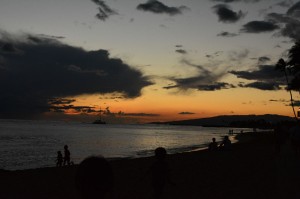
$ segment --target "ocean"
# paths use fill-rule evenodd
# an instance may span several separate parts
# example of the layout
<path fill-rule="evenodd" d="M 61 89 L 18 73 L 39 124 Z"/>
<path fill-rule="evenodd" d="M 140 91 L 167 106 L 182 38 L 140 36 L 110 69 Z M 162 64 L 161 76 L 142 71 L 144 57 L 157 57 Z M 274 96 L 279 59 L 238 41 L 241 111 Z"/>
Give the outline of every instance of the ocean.
<path fill-rule="evenodd" d="M 64 145 L 68 145 L 71 153 L 71 161 L 77 164 L 85 158 L 92 155 L 101 155 L 108 159 L 127 158 L 138 158 L 142 157 L 153 156 L 154 149 L 158 147 L 166 147 L 168 154 L 187 152 L 205 148 L 214 136 L 220 142 L 223 136 L 228 135 L 229 129 L 233 129 L 235 133 L 242 131 L 248 131 L 251 129 L 243 129 L 190 126 L 156 125 L 117 125 L 109 124 L 103 125 L 71 122 L 51 121 L 13 120 L 0 120 L 0 169 L 11 170 L 17 170 L 30 169 L 44 167 L 54 167 L 56 163 L 57 150 L 63 152 Z M 232 141 L 235 138 L 231 137 Z"/>

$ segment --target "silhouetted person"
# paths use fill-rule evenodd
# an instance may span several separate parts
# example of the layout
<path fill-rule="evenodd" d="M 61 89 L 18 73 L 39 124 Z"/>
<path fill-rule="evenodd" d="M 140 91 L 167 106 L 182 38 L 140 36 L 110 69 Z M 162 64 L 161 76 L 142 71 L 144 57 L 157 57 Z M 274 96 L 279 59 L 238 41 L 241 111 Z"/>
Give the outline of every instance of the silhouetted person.
<path fill-rule="evenodd" d="M 168 182 L 171 184 L 173 184 L 170 179 L 169 170 L 169 168 L 167 163 L 165 160 L 167 153 L 165 148 L 161 147 L 155 149 L 155 154 L 156 160 L 151 167 L 152 180 L 152 184 L 154 193 L 154 198 L 158 199 L 162 196 L 164 188 L 167 182 Z"/>
<path fill-rule="evenodd" d="M 70 155 L 71 155 L 67 145 L 65 145 L 64 148 L 64 160 L 63 164 L 65 167 L 66 163 L 69 167 L 70 165 Z"/>
<path fill-rule="evenodd" d="M 63 163 L 63 157 L 61 151 L 57 151 L 56 168 L 57 167 L 61 167 Z"/>
<path fill-rule="evenodd" d="M 218 148 L 218 143 L 217 143 L 215 138 L 212 138 L 212 142 L 210 143 L 208 147 L 209 151 L 216 151 Z"/>
<path fill-rule="evenodd" d="M 227 151 L 231 150 L 231 141 L 229 140 L 229 136 L 225 136 L 219 147 L 221 151 L 222 150 Z"/>
<path fill-rule="evenodd" d="M 298 155 L 300 152 L 300 126 L 299 122 L 294 126 L 292 126 L 289 130 L 290 135 L 291 139 L 291 144 L 292 148 L 295 152 Z"/>
<path fill-rule="evenodd" d="M 77 169 L 76 178 L 76 187 L 82 199 L 102 199 L 106 198 L 109 193 L 112 193 L 114 181 L 113 172 L 110 164 L 105 158 L 101 157 L 97 157 L 93 156 L 94 157 L 89 157 L 82 161 L 79 165 Z"/>
<path fill-rule="evenodd" d="M 274 130 L 275 140 L 275 152 L 278 153 L 282 150 L 281 149 L 282 145 L 286 142 L 286 137 L 287 139 L 288 132 L 284 125 L 280 123 L 278 123 Z"/>

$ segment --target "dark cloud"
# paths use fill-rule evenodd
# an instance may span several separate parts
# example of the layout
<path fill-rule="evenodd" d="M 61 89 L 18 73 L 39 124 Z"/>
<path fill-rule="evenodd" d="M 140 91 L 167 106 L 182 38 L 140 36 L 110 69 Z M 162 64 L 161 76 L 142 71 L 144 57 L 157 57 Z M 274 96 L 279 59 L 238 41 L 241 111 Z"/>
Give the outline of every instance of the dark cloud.
<path fill-rule="evenodd" d="M 190 89 L 194 89 L 204 91 L 211 91 L 223 89 L 233 88 L 234 86 L 230 84 L 224 83 L 219 81 L 227 72 L 218 73 L 209 70 L 204 67 L 205 66 L 193 64 L 190 61 L 186 60 L 182 60 L 182 64 L 195 68 L 198 72 L 198 75 L 192 77 L 182 78 L 170 77 L 169 79 L 176 83 L 173 85 L 169 85 L 163 88 L 167 89 L 171 89 L 176 88 L 184 90 Z"/>
<path fill-rule="evenodd" d="M 292 21 L 288 23 L 287 22 L 285 26 L 281 31 L 281 35 L 287 37 L 288 37 L 294 40 L 299 40 L 300 38 L 300 21 L 296 20 L 294 20 Z"/>
<path fill-rule="evenodd" d="M 50 105 L 63 105 L 70 104 L 76 101 L 75 99 L 61 98 L 50 98 L 48 101 Z"/>
<path fill-rule="evenodd" d="M 222 51 L 219 51 L 215 52 L 212 54 L 208 54 L 204 56 L 210 59 L 214 59 L 219 56 L 224 52 Z"/>
<path fill-rule="evenodd" d="M 189 8 L 185 6 L 175 7 L 170 7 L 164 4 L 159 1 L 153 0 L 148 0 L 148 2 L 143 4 L 139 4 L 137 7 L 138 10 L 146 11 L 158 14 L 167 14 L 171 16 L 181 14 L 184 10 L 188 10 Z"/>
<path fill-rule="evenodd" d="M 178 88 L 180 86 L 176 85 L 170 85 L 162 87 L 164 89 L 169 89 Z"/>
<path fill-rule="evenodd" d="M 239 35 L 235 33 L 231 33 L 229 32 L 224 31 L 218 34 L 217 35 L 217 36 L 226 37 L 234 37 Z"/>
<path fill-rule="evenodd" d="M 274 48 L 281 48 L 281 45 L 277 44 Z"/>
<path fill-rule="evenodd" d="M 277 70 L 275 70 L 275 66 L 271 65 L 259 65 L 257 70 L 249 71 L 229 71 L 229 73 L 233 74 L 239 78 L 255 81 L 250 83 L 244 84 L 246 83 L 240 83 L 239 86 L 242 87 L 248 87 L 255 88 L 263 90 L 277 90 L 281 88 L 279 87 L 285 85 L 285 81 L 283 73 Z"/>
<path fill-rule="evenodd" d="M 50 35 L 42 34 L 38 34 L 37 36 L 45 38 L 56 39 L 63 39 L 66 37 L 62 36 L 58 36 Z"/>
<path fill-rule="evenodd" d="M 267 15 L 267 19 L 275 21 L 275 22 L 283 24 L 283 26 L 280 30 L 276 35 L 278 36 L 282 36 L 291 38 L 294 41 L 296 41 L 300 39 L 300 20 L 299 22 L 300 14 L 300 1 L 289 8 L 286 14 L 272 13 L 271 13 Z"/>
<path fill-rule="evenodd" d="M 260 82 L 259 81 L 255 82 L 246 84 L 241 84 L 238 86 L 242 87 L 253 88 L 261 90 L 280 90 L 280 85 L 274 82 Z"/>
<path fill-rule="evenodd" d="M 139 117 L 157 117 L 161 115 L 159 114 L 145 113 L 129 113 L 119 112 L 118 115 L 124 116 Z"/>
<path fill-rule="evenodd" d="M 236 88 L 235 87 L 233 84 L 231 84 L 223 82 L 215 82 L 214 84 L 200 85 L 198 86 L 198 90 L 203 91 L 214 91 L 224 89 Z"/>
<path fill-rule="evenodd" d="M 269 13 L 266 17 L 267 20 L 274 21 L 278 23 L 288 23 L 294 20 L 295 19 L 293 19 L 290 17 L 284 14 L 274 13 Z"/>
<path fill-rule="evenodd" d="M 248 58 L 249 54 L 250 53 L 248 49 L 242 49 L 244 50 L 234 51 L 230 51 L 229 54 L 229 59 L 232 61 L 240 61 L 244 59 Z"/>
<path fill-rule="evenodd" d="M 239 2 L 252 3 L 256 3 L 262 0 L 210 0 L 216 2 L 228 3 Z"/>
<path fill-rule="evenodd" d="M 219 4 L 212 7 L 217 15 L 218 15 L 219 19 L 219 21 L 226 23 L 234 23 L 241 19 L 241 18 L 245 16 L 245 13 L 241 12 L 243 11 L 236 12 L 232 11 L 227 5 L 223 4 Z"/>
<path fill-rule="evenodd" d="M 277 70 L 275 70 L 275 66 L 271 65 L 260 65 L 257 70 L 249 71 L 230 71 L 228 72 L 235 75 L 239 78 L 250 80 L 269 81 L 274 80 L 278 78 L 280 79 L 283 78 L 284 74 L 281 72 Z M 281 80 L 280 82 L 282 82 Z"/>
<path fill-rule="evenodd" d="M 286 14 L 289 16 L 295 17 L 298 18 L 300 17 L 300 2 L 297 2 L 297 3 L 293 5 L 293 6 L 288 9 Z"/>
<path fill-rule="evenodd" d="M 140 96 L 142 88 L 152 83 L 139 71 L 130 67 L 120 59 L 114 58 L 110 58 L 108 50 L 87 51 L 83 49 L 65 44 L 55 39 L 45 38 L 33 35 L 23 35 L 17 36 L 9 34 L 5 32 L 0 32 L 0 68 L 0 117 L 10 117 L 25 116 L 42 113 L 48 111 L 55 103 L 66 103 L 69 101 L 58 101 L 52 99 L 59 98 L 66 98 L 83 94 L 116 93 L 121 93 L 128 98 L 134 98 Z"/>
<path fill-rule="evenodd" d="M 99 111 L 96 107 L 92 106 L 76 106 L 71 103 L 76 102 L 76 100 L 75 99 L 63 98 L 50 98 L 48 101 L 48 109 L 50 112 L 59 113 L 66 113 L 71 112 L 74 114 L 81 114 L 98 113 L 102 111 L 100 109 Z"/>
<path fill-rule="evenodd" d="M 196 113 L 190 112 L 181 112 L 177 114 L 184 115 L 191 115 Z"/>
<path fill-rule="evenodd" d="M 66 112 L 70 111 L 74 114 L 87 114 L 94 113 L 98 113 L 100 112 L 94 109 L 96 107 L 86 106 L 79 106 L 69 105 L 65 105 L 63 106 L 54 106 L 49 108 L 49 109 L 51 112 L 62 113 L 68 113 Z"/>
<path fill-rule="evenodd" d="M 273 102 L 289 102 L 289 100 L 281 99 L 271 99 L 268 101 Z"/>
<path fill-rule="evenodd" d="M 183 49 L 178 49 L 174 51 L 178 53 L 181 54 L 187 54 L 187 51 Z"/>
<path fill-rule="evenodd" d="M 15 54 L 19 52 L 20 52 L 19 49 L 16 48 L 13 44 L 9 43 L 3 43 L 1 47 L 1 53 L 4 54 L 12 53 Z"/>
<path fill-rule="evenodd" d="M 267 62 L 271 61 L 272 60 L 268 57 L 264 56 L 258 58 L 258 63 L 259 65 L 264 64 Z"/>
<path fill-rule="evenodd" d="M 250 33 L 256 33 L 269 32 L 273 31 L 280 28 L 279 27 L 276 23 L 265 21 L 252 21 L 242 26 L 244 27 L 240 30 L 243 32 Z"/>
<path fill-rule="evenodd" d="M 127 98 L 122 95 L 118 95 L 114 93 L 112 94 L 111 95 L 107 97 L 108 96 L 102 97 L 98 98 L 100 99 L 105 99 L 114 100 L 123 99 Z"/>
<path fill-rule="evenodd" d="M 284 8 L 289 7 L 293 4 L 293 1 L 291 0 L 284 0 L 286 1 L 282 1 L 276 4 L 277 6 L 286 7 Z"/>
<path fill-rule="evenodd" d="M 212 0 L 210 1 L 218 2 L 229 3 L 242 1 L 240 0 Z"/>
<path fill-rule="evenodd" d="M 182 45 L 175 45 L 176 48 L 182 48 L 184 46 Z"/>
<path fill-rule="evenodd" d="M 284 25 L 276 35 L 279 36 L 289 37 L 290 38 L 295 41 L 300 39 L 300 21 L 297 19 L 287 15 L 285 14 L 271 13 L 266 16 L 267 18 L 267 19 L 275 21 L 278 23 L 280 23 Z"/>
<path fill-rule="evenodd" d="M 118 13 L 114 10 L 110 8 L 110 7 L 106 5 L 105 1 L 99 0 L 90 0 L 99 6 L 98 9 L 99 13 L 95 15 L 96 18 L 101 20 L 104 21 L 110 17 L 112 15 L 117 15 Z"/>

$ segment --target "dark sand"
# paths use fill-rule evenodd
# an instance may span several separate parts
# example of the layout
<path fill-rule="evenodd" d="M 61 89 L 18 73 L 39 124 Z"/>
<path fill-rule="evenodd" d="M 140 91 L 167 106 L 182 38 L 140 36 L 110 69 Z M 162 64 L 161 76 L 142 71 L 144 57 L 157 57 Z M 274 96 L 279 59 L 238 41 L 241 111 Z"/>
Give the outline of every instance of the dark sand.
<path fill-rule="evenodd" d="M 282 190 L 278 189 L 278 181 L 276 163 L 276 156 L 274 152 L 274 140 L 272 132 L 262 132 L 260 133 L 245 133 L 238 136 L 240 142 L 233 145 L 232 150 L 227 152 L 222 151 L 210 152 L 206 150 L 180 154 L 168 155 L 167 159 L 169 163 L 171 171 L 171 176 L 176 185 L 167 185 L 163 198 L 182 199 L 186 198 L 195 199 L 205 198 L 220 199 L 226 198 L 233 199 L 267 199 L 280 198 Z M 61 168 L 47 168 L 19 171 L 0 171 L 0 199 L 23 198 L 29 198 L 33 199 L 38 198 L 44 199 L 53 198 L 69 198 L 75 199 L 79 198 L 76 192 L 74 182 L 74 178 L 76 170 L 76 166 Z M 128 198 L 135 199 L 151 198 L 151 192 L 150 176 L 141 179 L 149 168 L 154 159 L 152 158 L 145 158 L 126 160 L 116 160 L 111 162 L 115 175 L 115 183 L 114 192 L 110 198 Z"/>

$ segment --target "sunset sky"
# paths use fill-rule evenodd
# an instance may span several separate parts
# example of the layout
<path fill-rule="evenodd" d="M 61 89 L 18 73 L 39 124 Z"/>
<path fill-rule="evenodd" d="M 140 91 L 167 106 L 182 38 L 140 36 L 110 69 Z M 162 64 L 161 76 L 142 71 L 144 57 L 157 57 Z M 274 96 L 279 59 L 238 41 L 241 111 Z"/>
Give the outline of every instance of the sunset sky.
<path fill-rule="evenodd" d="M 274 70 L 274 64 L 281 58 L 287 59 L 287 52 L 300 36 L 300 2 L 291 0 L 164 0 L 157 1 L 149 0 L 22 0 L 0 0 L 0 118 L 27 119 L 47 119 L 91 121 L 101 112 L 104 119 L 112 123 L 129 123 L 176 120 L 209 117 L 219 115 L 258 114 L 278 114 L 292 116 L 292 110 L 289 104 L 289 95 L 285 88 L 283 73 Z M 293 93 L 297 104 L 299 104 L 300 93 Z"/>

